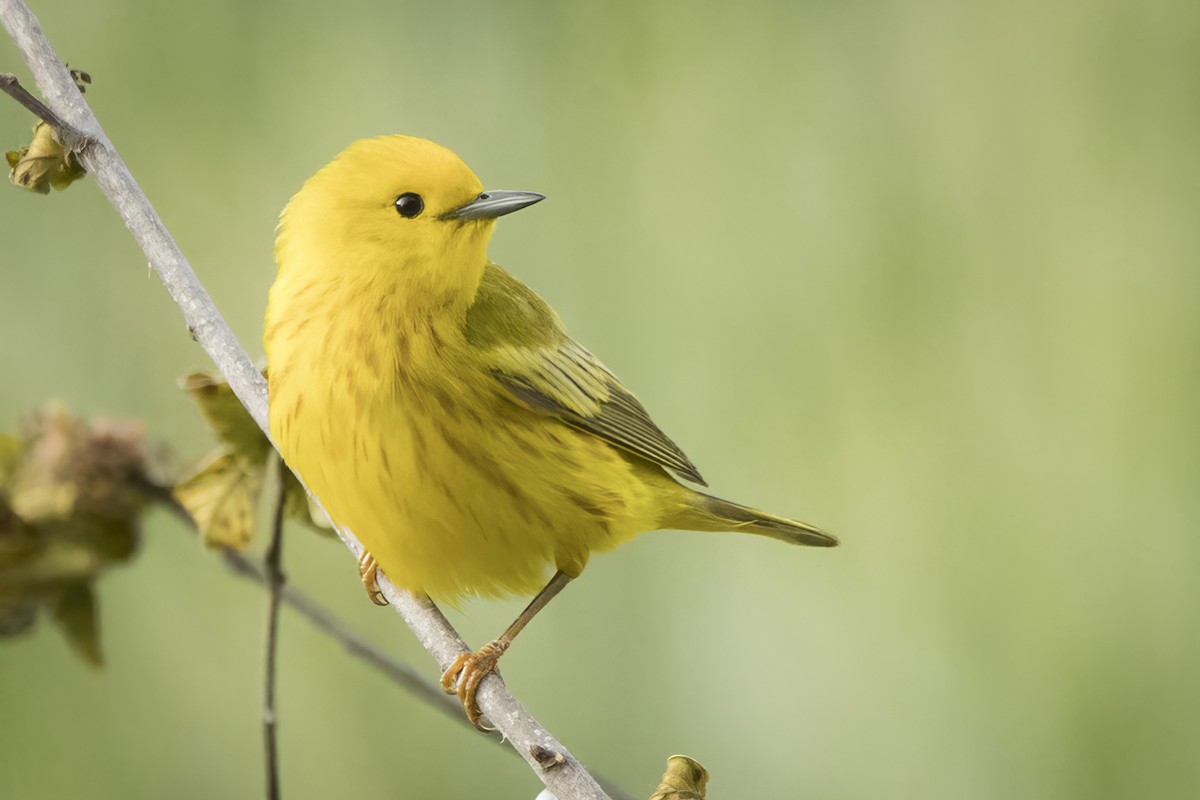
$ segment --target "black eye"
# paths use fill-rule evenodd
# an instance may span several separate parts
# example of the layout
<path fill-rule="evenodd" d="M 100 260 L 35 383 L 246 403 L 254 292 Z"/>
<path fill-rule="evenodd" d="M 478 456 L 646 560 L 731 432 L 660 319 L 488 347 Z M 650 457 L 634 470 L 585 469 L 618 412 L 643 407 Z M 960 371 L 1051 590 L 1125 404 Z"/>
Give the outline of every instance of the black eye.
<path fill-rule="evenodd" d="M 414 218 L 421 214 L 424 209 L 424 203 L 421 197 L 417 194 L 409 192 L 401 195 L 396 199 L 394 205 L 401 216 L 407 218 Z"/>

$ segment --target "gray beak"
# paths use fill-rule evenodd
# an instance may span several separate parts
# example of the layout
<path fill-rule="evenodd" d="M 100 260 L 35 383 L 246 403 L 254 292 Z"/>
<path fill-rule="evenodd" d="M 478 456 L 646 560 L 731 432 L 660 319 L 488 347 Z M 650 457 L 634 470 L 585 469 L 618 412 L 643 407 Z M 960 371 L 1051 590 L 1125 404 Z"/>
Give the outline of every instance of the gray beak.
<path fill-rule="evenodd" d="M 449 219 L 475 220 L 496 218 L 519 210 L 545 199 L 544 195 L 532 192 L 508 190 L 484 191 L 468 204 L 445 214 L 442 218 Z"/>

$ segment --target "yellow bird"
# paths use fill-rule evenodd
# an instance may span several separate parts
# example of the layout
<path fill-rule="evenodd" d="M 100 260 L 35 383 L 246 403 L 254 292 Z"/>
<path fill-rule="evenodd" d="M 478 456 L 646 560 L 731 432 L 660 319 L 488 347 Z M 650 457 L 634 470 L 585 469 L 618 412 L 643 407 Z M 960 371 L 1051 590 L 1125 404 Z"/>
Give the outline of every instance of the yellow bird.
<path fill-rule="evenodd" d="M 352 530 L 368 551 L 359 567 L 362 580 L 378 603 L 377 566 L 397 586 L 450 603 L 469 595 L 538 594 L 500 638 L 457 661 L 442 677 L 443 688 L 458 695 L 473 723 L 481 725 L 474 692 L 522 627 L 570 581 L 581 574 L 592 552 L 608 550 L 647 530 L 745 531 L 800 545 L 835 546 L 837 539 L 813 526 L 709 496 L 676 480 L 706 485 L 693 464 L 651 419 L 643 406 L 595 356 L 567 335 L 557 314 L 540 297 L 487 258 L 487 246 L 497 218 L 543 200 L 543 195 L 519 191 L 485 191 L 477 177 L 453 152 L 424 138 L 390 136 L 357 141 L 306 182 L 281 215 L 276 244 L 277 273 L 266 313 L 264 341 L 269 363 L 270 431 L 288 464 L 300 474 L 336 523 Z"/>

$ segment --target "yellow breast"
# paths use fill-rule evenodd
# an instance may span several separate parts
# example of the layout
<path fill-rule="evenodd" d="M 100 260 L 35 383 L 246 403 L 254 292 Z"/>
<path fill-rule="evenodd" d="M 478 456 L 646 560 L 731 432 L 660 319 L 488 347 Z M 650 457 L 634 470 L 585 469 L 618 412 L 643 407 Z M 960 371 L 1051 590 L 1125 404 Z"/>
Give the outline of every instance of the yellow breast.
<path fill-rule="evenodd" d="M 593 437 L 520 406 L 487 374 L 473 370 L 460 327 L 454 319 L 413 318 L 397 293 L 379 285 L 379 276 L 358 278 L 342 275 L 304 282 L 279 279 L 272 288 L 264 339 L 269 359 L 270 429 L 288 464 L 298 471 L 338 524 L 351 528 L 396 585 L 448 601 L 469 594 L 533 593 L 555 568 L 577 576 L 592 550 L 606 550 L 659 523 L 661 502 L 653 487 L 669 479 Z"/>

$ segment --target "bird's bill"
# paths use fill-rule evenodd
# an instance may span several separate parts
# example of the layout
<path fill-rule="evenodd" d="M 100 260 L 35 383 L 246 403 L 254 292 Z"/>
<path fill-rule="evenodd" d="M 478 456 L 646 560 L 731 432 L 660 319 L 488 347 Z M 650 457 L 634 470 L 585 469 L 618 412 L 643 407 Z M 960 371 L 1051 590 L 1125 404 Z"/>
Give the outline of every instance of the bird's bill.
<path fill-rule="evenodd" d="M 475 220 L 496 218 L 519 210 L 545 199 L 544 195 L 532 192 L 509 190 L 484 191 L 468 204 L 443 215 L 448 219 Z"/>

